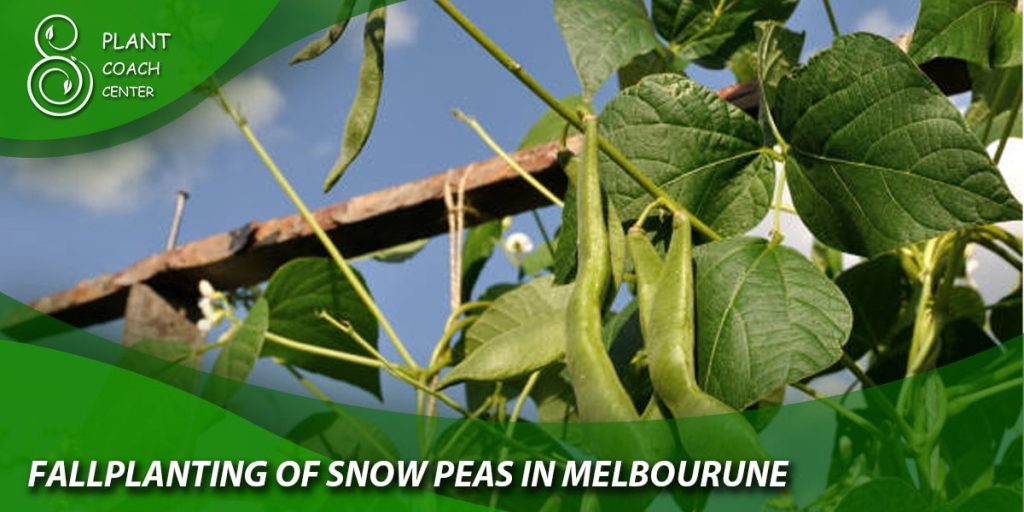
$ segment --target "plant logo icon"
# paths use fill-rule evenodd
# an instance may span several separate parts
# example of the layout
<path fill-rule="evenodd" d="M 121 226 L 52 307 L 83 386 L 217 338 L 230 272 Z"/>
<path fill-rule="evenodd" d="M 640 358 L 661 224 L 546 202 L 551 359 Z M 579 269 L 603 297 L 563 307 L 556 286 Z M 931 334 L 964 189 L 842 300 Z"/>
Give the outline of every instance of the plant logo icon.
<path fill-rule="evenodd" d="M 53 117 L 65 117 L 73 115 L 83 109 L 90 100 L 93 90 L 93 75 L 87 65 L 68 53 L 78 42 L 78 28 L 70 18 L 61 14 L 53 14 L 43 19 L 35 30 L 35 47 L 42 57 L 32 68 L 28 75 L 27 88 L 29 97 L 33 104 L 40 112 Z"/>

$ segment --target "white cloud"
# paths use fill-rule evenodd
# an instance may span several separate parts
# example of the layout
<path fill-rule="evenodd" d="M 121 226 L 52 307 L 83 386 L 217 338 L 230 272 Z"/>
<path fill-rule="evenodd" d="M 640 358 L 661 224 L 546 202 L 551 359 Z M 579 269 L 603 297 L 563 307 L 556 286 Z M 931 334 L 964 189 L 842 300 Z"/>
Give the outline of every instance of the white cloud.
<path fill-rule="evenodd" d="M 174 123 L 148 136 L 114 147 L 85 154 L 45 159 L 10 159 L 0 162 L 0 169 L 10 167 L 9 179 L 13 186 L 55 200 L 70 203 L 96 213 L 128 211 L 145 199 L 148 192 L 186 188 L 200 174 L 211 151 L 227 139 L 237 136 L 237 128 L 213 101 L 205 101 Z M 255 128 L 268 125 L 284 108 L 284 97 L 271 80 L 259 75 L 238 77 L 224 88 L 226 94 Z"/>
<path fill-rule="evenodd" d="M 13 185 L 27 191 L 38 193 L 53 200 L 69 202 L 95 212 L 125 210 L 135 206 L 140 198 L 138 192 L 143 188 L 145 176 L 158 159 L 150 144 L 136 141 L 112 148 L 81 155 L 49 159 L 22 159 L 12 160 L 11 180 Z"/>
<path fill-rule="evenodd" d="M 415 43 L 417 39 L 419 24 L 419 18 L 406 3 L 399 3 L 388 6 L 387 21 L 385 36 L 385 44 L 394 47 L 398 47 L 411 45 Z"/>
<path fill-rule="evenodd" d="M 865 31 L 889 37 L 893 37 L 908 32 L 911 28 L 907 22 L 894 19 L 887 9 L 883 5 L 869 9 L 857 21 L 855 28 L 856 31 Z"/>

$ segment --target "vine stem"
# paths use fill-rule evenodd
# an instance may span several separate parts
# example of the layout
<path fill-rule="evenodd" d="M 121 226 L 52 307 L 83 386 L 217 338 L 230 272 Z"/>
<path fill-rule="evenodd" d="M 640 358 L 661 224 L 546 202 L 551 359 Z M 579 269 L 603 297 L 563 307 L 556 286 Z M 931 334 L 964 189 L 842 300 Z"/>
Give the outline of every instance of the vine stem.
<path fill-rule="evenodd" d="M 448 0 L 433 0 L 444 12 L 486 51 L 534 94 L 560 116 L 580 131 L 584 131 L 583 120 L 581 115 L 557 99 L 529 74 L 523 69 L 522 65 L 513 59 Z M 721 235 L 694 215 L 663 190 L 649 177 L 623 154 L 620 150 L 605 139 L 598 136 L 598 147 L 643 189 L 653 197 L 662 199 L 671 210 L 683 212 L 689 218 L 693 227 L 712 240 L 721 240 Z"/>
<path fill-rule="evenodd" d="M 773 222 L 771 232 L 771 244 L 778 245 L 784 238 L 781 227 L 781 217 L 783 202 L 783 197 L 786 186 L 786 171 L 784 163 L 779 172 L 777 179 L 776 189 L 774 194 L 773 205 L 774 210 L 773 215 Z"/>
<path fill-rule="evenodd" d="M 836 19 L 830 0 L 822 0 L 828 19 L 833 36 L 837 38 L 841 35 Z"/>
<path fill-rule="evenodd" d="M 349 417 L 329 396 L 310 381 L 307 377 L 302 374 L 292 365 L 287 363 L 282 360 L 275 358 L 275 362 L 282 366 L 290 373 L 316 398 L 325 404 L 337 416 L 344 419 Z M 381 453 L 389 453 L 389 449 L 381 444 L 372 433 L 368 432 L 361 422 L 350 422 L 351 427 L 355 429 Z"/>
<path fill-rule="evenodd" d="M 453 112 L 454 117 L 459 120 L 468 125 L 489 148 L 511 167 L 520 177 L 559 208 L 564 208 L 564 202 L 528 172 L 520 166 L 518 162 L 499 146 L 478 121 L 476 118 L 467 115 L 457 108 Z"/>
<path fill-rule="evenodd" d="M 246 121 L 230 103 L 221 89 L 217 88 L 215 93 L 221 107 L 233 120 L 279 185 L 295 206 L 304 220 L 309 226 L 361 300 L 371 312 L 382 327 L 407 365 L 413 368 L 419 368 L 387 319 L 337 247 L 322 228 L 316 219 L 251 129 Z"/>
<path fill-rule="evenodd" d="M 363 366 L 374 368 L 387 368 L 386 364 L 380 360 L 356 355 L 345 352 L 329 349 L 314 345 L 299 342 L 268 331 L 265 336 L 266 340 L 287 348 L 319 356 Z"/>
<path fill-rule="evenodd" d="M 997 150 L 992 160 L 998 165 L 1005 149 L 1015 124 L 1015 120 L 1021 110 L 1022 96 L 1018 95 L 1015 102 L 1008 121 L 1001 136 Z"/>
<path fill-rule="evenodd" d="M 508 421 L 508 425 L 506 429 L 506 436 L 511 440 L 514 436 L 516 425 L 521 413 L 523 407 L 526 401 L 536 384 L 540 376 L 541 370 L 534 370 L 529 376 L 515 403 L 511 414 Z M 499 488 L 493 488 L 490 498 L 490 508 L 497 509 L 499 493 Z M 508 445 L 502 447 L 498 460 L 503 460 L 507 458 L 508 454 Z"/>
<path fill-rule="evenodd" d="M 880 438 L 885 438 L 880 430 L 863 417 L 825 396 L 813 388 L 801 382 L 795 382 L 790 385 L 807 395 L 832 409 L 866 431 Z"/>
<path fill-rule="evenodd" d="M 396 378 L 427 394 L 435 397 L 463 416 L 468 416 L 469 412 L 455 401 L 443 393 L 433 390 L 412 376 L 408 375 L 404 369 L 384 359 L 373 359 L 304 343 L 289 339 L 267 331 L 266 340 L 291 349 L 323 357 L 370 367 L 383 369 Z M 358 341 L 359 334 L 352 330 L 346 330 L 343 323 L 336 323 L 342 330 Z"/>

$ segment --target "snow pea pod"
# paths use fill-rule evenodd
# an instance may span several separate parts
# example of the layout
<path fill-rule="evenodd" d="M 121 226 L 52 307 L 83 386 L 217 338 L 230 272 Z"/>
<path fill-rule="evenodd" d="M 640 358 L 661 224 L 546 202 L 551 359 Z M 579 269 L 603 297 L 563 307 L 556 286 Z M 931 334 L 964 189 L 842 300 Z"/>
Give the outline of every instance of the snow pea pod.
<path fill-rule="evenodd" d="M 750 459 L 763 458 L 765 453 L 752 426 L 735 410 L 701 389 L 697 383 L 694 360 L 695 332 L 695 298 L 692 250 L 692 233 L 689 221 L 683 214 L 673 216 L 673 233 L 668 252 L 659 272 L 657 255 L 647 238 L 641 233 L 631 230 L 629 245 L 637 274 L 641 327 L 648 356 L 649 371 L 655 392 L 675 418 L 688 420 L 677 422 L 683 446 L 691 456 L 703 458 L 734 459 Z M 702 416 L 714 416 L 706 419 L 696 419 Z"/>
<path fill-rule="evenodd" d="M 638 419 L 638 414 L 629 396 L 621 384 L 602 343 L 601 307 L 607 290 L 610 273 L 609 248 L 598 173 L 597 118 L 588 114 L 585 118 L 584 164 L 576 179 L 577 197 L 578 273 L 567 311 L 566 334 L 566 361 L 575 393 L 580 418 L 584 421 L 629 421 Z"/>

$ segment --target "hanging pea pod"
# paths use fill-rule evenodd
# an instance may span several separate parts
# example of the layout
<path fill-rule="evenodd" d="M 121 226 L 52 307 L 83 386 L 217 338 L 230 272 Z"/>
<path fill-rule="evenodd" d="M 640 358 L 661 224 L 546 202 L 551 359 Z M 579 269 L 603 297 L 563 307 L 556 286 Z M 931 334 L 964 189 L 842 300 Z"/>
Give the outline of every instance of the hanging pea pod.
<path fill-rule="evenodd" d="M 657 281 L 661 275 L 663 267 L 663 262 L 650 240 L 646 236 L 643 229 L 638 226 L 632 226 L 627 235 L 627 246 L 634 268 L 636 276 L 636 293 L 640 318 L 641 331 L 647 339 L 647 326 L 650 322 L 651 307 L 654 299 L 654 293 L 657 288 Z"/>
<path fill-rule="evenodd" d="M 311 42 L 290 59 L 289 64 L 293 65 L 317 58 L 329 49 L 342 37 L 353 14 L 355 6 L 355 0 L 344 0 L 338 12 L 335 24 L 329 27 L 325 33 L 319 38 Z"/>
<path fill-rule="evenodd" d="M 602 342 L 601 308 L 608 285 L 610 273 L 609 249 L 598 174 L 597 121 L 596 116 L 588 115 L 585 120 L 584 164 L 577 179 L 578 244 L 579 262 L 576 283 L 570 298 L 566 326 L 566 358 L 581 418 L 585 421 L 628 421 L 638 419 L 638 415 L 629 396 L 620 383 Z"/>
<path fill-rule="evenodd" d="M 673 236 L 663 265 L 648 239 L 636 227 L 629 233 L 629 247 L 637 274 L 637 292 L 650 374 L 655 393 L 676 419 L 686 419 L 677 423 L 683 445 L 691 457 L 725 459 L 758 459 L 766 456 L 751 425 L 735 410 L 700 389 L 696 379 L 694 359 L 695 329 L 692 247 L 692 234 L 689 221 L 683 214 L 673 216 Z"/>
<path fill-rule="evenodd" d="M 361 152 L 369 137 L 375 122 L 383 85 L 384 48 L 385 38 L 386 8 L 384 0 L 373 0 L 372 5 L 373 9 L 369 12 L 365 23 L 363 61 L 360 70 L 358 88 L 347 118 L 342 140 L 342 149 L 337 161 L 329 172 L 323 187 L 325 193 L 330 191 L 341 178 L 351 164 Z"/>

